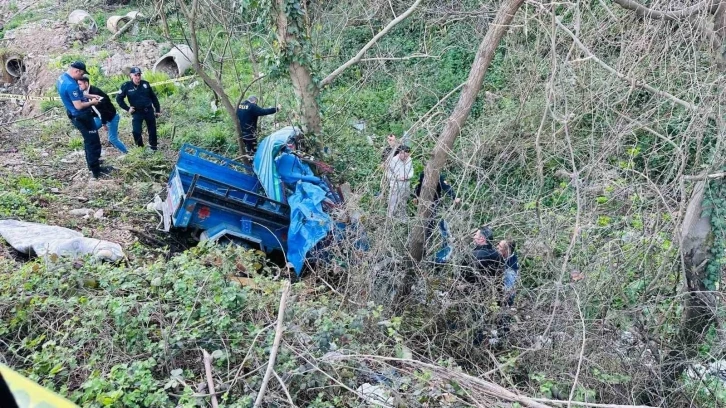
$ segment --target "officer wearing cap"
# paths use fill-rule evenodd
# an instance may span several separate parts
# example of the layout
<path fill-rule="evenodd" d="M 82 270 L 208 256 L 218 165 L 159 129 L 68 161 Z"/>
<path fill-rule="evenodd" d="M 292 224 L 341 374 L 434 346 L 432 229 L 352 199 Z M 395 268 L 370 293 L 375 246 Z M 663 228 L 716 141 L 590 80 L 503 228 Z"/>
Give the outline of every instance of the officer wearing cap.
<path fill-rule="evenodd" d="M 141 133 L 143 122 L 146 122 L 147 129 L 149 137 L 149 145 L 152 150 L 157 150 L 156 118 L 160 115 L 161 111 L 159 101 L 150 84 L 146 81 L 141 79 L 141 70 L 137 67 L 132 67 L 129 73 L 131 80 L 124 83 L 121 87 L 116 99 L 118 105 L 122 109 L 128 112 L 132 115 L 132 132 L 135 144 L 140 147 L 144 146 Z M 128 97 L 128 104 L 124 101 Z"/>
<path fill-rule="evenodd" d="M 273 114 L 280 110 L 280 106 L 268 108 L 262 108 L 257 105 L 258 98 L 253 95 L 239 105 L 237 112 L 237 116 L 241 126 L 242 136 L 248 155 L 254 155 L 257 147 L 257 131 L 258 117 Z"/>
<path fill-rule="evenodd" d="M 86 65 L 80 61 L 72 62 L 67 71 L 58 78 L 56 85 L 61 100 L 66 110 L 67 115 L 73 124 L 79 131 L 83 137 L 85 154 L 87 165 L 93 176 L 96 179 L 102 175 L 110 172 L 112 168 L 100 166 L 101 145 L 94 119 L 94 111 L 90 108 L 100 103 L 97 98 L 86 98 L 83 93 L 79 88 L 77 81 L 82 78 L 86 72 Z"/>

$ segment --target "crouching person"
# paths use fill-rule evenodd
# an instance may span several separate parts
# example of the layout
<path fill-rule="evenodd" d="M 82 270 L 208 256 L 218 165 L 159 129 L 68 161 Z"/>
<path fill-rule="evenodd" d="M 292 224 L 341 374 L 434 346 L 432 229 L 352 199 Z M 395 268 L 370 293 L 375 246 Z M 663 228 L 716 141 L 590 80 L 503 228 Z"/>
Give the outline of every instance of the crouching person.
<path fill-rule="evenodd" d="M 516 295 L 515 285 L 518 279 L 519 267 L 517 255 L 515 251 L 516 247 L 515 241 L 511 240 L 501 240 L 497 246 L 497 249 L 501 256 L 504 262 L 503 286 L 504 298 L 504 303 L 508 306 L 512 306 Z"/>

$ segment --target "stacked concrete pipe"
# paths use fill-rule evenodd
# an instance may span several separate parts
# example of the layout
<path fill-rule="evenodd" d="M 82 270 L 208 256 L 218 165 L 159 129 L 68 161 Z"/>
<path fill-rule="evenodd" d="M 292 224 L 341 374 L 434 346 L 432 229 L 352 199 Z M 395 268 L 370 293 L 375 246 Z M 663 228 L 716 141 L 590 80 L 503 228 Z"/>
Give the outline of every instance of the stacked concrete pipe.
<path fill-rule="evenodd" d="M 141 12 L 137 11 L 130 11 L 124 16 L 130 19 L 141 20 L 143 20 L 145 17 Z"/>
<path fill-rule="evenodd" d="M 88 25 L 88 27 L 95 31 L 97 30 L 97 25 L 94 19 L 89 13 L 84 10 L 77 9 L 71 12 L 68 17 L 68 22 L 73 25 L 86 24 Z"/>
<path fill-rule="evenodd" d="M 122 28 L 125 24 L 131 21 L 131 17 L 125 16 L 113 16 L 109 17 L 106 23 L 106 27 L 110 32 L 115 34 L 118 30 Z"/>
<path fill-rule="evenodd" d="M 183 75 L 185 71 L 191 67 L 195 63 L 195 59 L 193 51 L 188 45 L 180 44 L 171 49 L 170 51 L 158 59 L 154 65 L 152 70 L 155 72 L 159 71 L 167 73 L 170 77 L 178 77 Z"/>

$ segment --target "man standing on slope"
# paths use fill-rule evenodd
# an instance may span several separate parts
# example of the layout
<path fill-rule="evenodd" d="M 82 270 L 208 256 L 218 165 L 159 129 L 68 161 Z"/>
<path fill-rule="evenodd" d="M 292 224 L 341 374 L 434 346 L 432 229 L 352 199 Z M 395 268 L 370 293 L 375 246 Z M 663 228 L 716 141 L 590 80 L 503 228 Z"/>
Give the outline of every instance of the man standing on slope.
<path fill-rule="evenodd" d="M 404 145 L 399 147 L 397 154 L 386 163 L 387 168 L 386 173 L 390 188 L 387 213 L 388 218 L 401 217 L 405 215 L 405 210 L 408 198 L 410 195 L 410 181 L 413 176 L 413 167 L 410 155 L 410 147 Z"/>
<path fill-rule="evenodd" d="M 258 117 L 273 114 L 280 111 L 280 106 L 268 108 L 260 108 L 257 104 L 257 97 L 253 95 L 239 105 L 237 112 L 237 116 L 241 126 L 242 138 L 249 156 L 254 156 L 257 146 L 257 129 Z"/>
<path fill-rule="evenodd" d="M 103 127 L 108 133 L 109 142 L 115 147 L 120 150 L 122 154 L 126 154 L 128 151 L 125 145 L 118 137 L 118 127 L 121 116 L 117 114 L 116 110 L 107 94 L 97 87 L 90 85 L 89 78 L 85 76 L 78 80 L 79 87 L 87 97 L 98 97 L 99 103 L 96 107 L 97 116 L 94 120 L 96 125 L 96 129 Z"/>
<path fill-rule="evenodd" d="M 97 179 L 104 174 L 108 174 L 112 169 L 108 167 L 101 167 L 99 161 L 101 153 L 101 145 L 94 119 L 94 113 L 91 107 L 99 104 L 99 100 L 95 98 L 84 101 L 85 97 L 78 85 L 77 80 L 81 79 L 86 72 L 86 67 L 84 63 L 80 61 L 72 62 L 67 71 L 58 78 L 56 85 L 61 100 L 66 110 L 67 115 L 73 124 L 79 131 L 83 137 L 86 162 L 89 169 L 92 173 L 93 178 Z"/>
<path fill-rule="evenodd" d="M 120 108 L 128 112 L 132 115 L 132 132 L 135 144 L 139 147 L 143 147 L 142 128 L 143 122 L 146 122 L 149 139 L 149 145 L 152 151 L 157 151 L 157 139 L 156 118 L 160 115 L 161 111 L 159 102 L 149 82 L 141 79 L 141 70 L 137 66 L 130 69 L 130 76 L 131 80 L 126 82 L 121 86 L 119 94 L 115 98 Z M 123 100 L 128 97 L 129 105 Z"/>

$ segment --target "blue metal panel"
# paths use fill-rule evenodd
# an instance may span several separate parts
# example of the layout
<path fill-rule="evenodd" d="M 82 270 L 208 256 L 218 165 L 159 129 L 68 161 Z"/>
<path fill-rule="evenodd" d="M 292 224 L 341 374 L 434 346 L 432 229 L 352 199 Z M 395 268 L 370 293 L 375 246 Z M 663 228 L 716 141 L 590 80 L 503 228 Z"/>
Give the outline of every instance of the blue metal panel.
<path fill-rule="evenodd" d="M 178 160 L 170 175 L 166 207 L 173 210 L 172 225 L 178 228 L 194 228 L 204 231 L 204 238 L 216 239 L 227 234 L 260 246 L 261 251 L 269 252 L 276 249 L 287 251 L 287 236 L 290 223 L 290 208 L 287 204 L 276 201 L 267 197 L 251 167 L 197 147 L 185 144 L 180 151 Z"/>
<path fill-rule="evenodd" d="M 252 227 L 252 225 L 251 220 L 247 217 L 242 217 L 240 220 L 241 228 L 242 232 L 246 234 L 250 234 Z"/>

